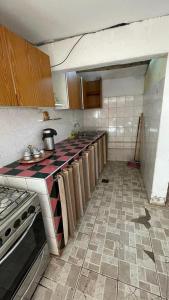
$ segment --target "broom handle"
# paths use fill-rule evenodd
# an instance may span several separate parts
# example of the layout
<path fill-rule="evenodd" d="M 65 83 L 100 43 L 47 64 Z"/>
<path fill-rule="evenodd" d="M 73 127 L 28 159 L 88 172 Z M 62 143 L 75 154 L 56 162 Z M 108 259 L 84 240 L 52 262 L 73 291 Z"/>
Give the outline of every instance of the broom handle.
<path fill-rule="evenodd" d="M 137 135 L 136 140 L 135 149 L 134 160 L 136 161 L 137 147 L 138 143 L 139 131 L 140 124 L 141 120 L 141 117 L 139 117 L 139 119 L 137 131 Z"/>

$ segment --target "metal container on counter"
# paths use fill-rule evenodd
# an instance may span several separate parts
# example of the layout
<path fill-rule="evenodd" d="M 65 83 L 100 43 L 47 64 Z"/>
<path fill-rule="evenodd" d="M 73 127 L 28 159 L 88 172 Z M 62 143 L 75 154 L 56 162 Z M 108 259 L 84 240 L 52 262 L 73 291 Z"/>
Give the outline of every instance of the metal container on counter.
<path fill-rule="evenodd" d="M 43 130 L 42 141 L 43 139 L 44 145 L 44 149 L 47 150 L 53 150 L 55 149 L 54 136 L 58 135 L 57 134 L 56 130 L 55 130 L 51 128 L 47 128 Z"/>

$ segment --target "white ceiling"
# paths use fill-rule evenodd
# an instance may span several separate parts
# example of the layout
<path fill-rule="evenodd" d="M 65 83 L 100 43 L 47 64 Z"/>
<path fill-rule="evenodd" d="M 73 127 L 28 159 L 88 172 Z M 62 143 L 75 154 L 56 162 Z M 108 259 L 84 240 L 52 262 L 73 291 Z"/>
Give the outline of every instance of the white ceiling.
<path fill-rule="evenodd" d="M 95 80 L 99 78 L 106 79 L 111 79 L 129 77 L 137 77 L 144 76 L 146 72 L 147 68 L 148 65 L 146 64 L 142 65 L 136 66 L 122 68 L 118 69 L 109 70 L 99 71 L 83 72 L 79 72 L 80 76 L 81 76 L 86 80 Z"/>
<path fill-rule="evenodd" d="M 63 38 L 97 30 L 116 25 L 120 23 L 128 23 L 158 16 L 169 14 L 169 0 L 97 0 L 29 0 L 0 0 L 0 23 L 8 27 L 25 38 L 34 43 L 37 43 L 54 39 L 61 39 Z"/>

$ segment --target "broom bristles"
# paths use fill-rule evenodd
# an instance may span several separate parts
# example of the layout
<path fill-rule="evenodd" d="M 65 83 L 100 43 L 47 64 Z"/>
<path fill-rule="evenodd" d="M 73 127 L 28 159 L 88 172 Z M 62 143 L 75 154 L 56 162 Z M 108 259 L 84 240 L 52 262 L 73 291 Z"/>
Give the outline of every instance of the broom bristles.
<path fill-rule="evenodd" d="M 140 167 L 140 161 L 128 161 L 127 165 L 129 166 L 127 167 L 135 168 L 139 169 Z"/>

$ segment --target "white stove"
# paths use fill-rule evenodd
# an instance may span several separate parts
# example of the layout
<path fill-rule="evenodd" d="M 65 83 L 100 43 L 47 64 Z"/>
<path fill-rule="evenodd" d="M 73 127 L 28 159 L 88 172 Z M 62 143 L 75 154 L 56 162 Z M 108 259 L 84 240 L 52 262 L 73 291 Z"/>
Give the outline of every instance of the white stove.
<path fill-rule="evenodd" d="M 18 300 L 31 299 L 34 290 L 46 268 L 49 261 L 49 254 L 41 210 L 38 196 L 35 192 L 4 186 L 0 186 L 0 300 Z"/>
<path fill-rule="evenodd" d="M 9 187 L 4 186 L 0 186 L 0 220 L 2 220 L 16 208 L 26 201 L 26 199 L 30 196 L 30 192 Z"/>

